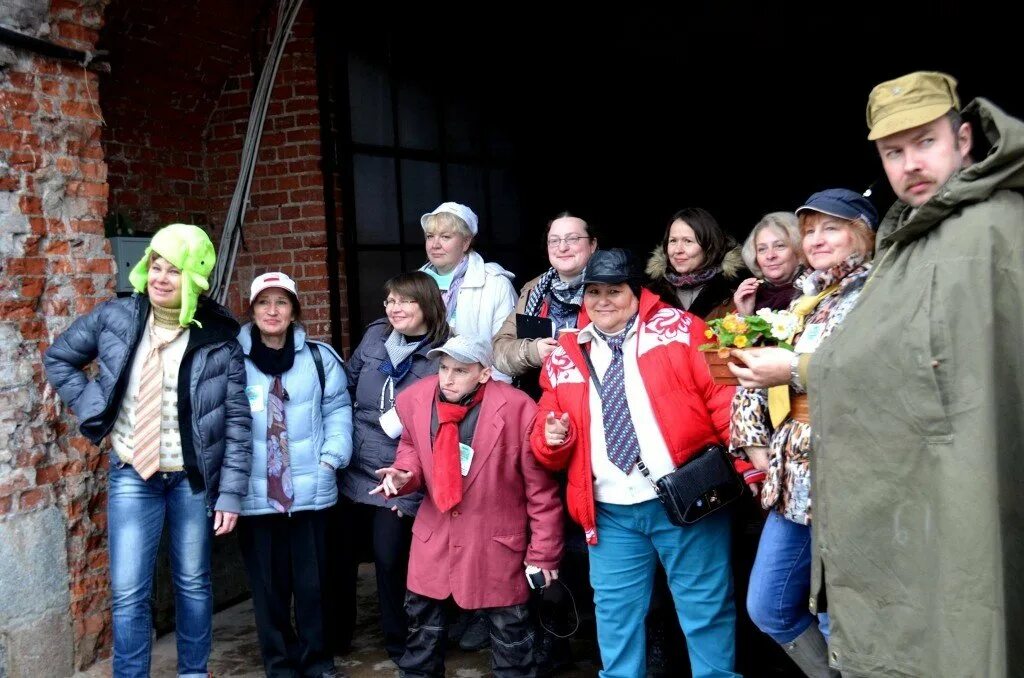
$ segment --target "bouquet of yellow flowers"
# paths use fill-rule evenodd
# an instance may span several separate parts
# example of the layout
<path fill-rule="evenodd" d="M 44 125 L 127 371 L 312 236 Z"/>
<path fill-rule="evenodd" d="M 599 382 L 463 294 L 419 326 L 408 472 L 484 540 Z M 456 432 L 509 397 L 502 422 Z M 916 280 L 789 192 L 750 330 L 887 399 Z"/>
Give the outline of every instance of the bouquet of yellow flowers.
<path fill-rule="evenodd" d="M 729 370 L 727 364 L 735 361 L 730 355 L 730 350 L 772 345 L 792 350 L 792 342 L 802 325 L 801 317 L 787 310 L 775 311 L 768 309 L 760 309 L 756 314 L 744 316 L 733 313 L 707 322 L 708 328 L 705 332 L 706 339 L 713 340 L 700 346 L 699 350 L 703 352 L 715 383 L 735 385 L 739 383 Z"/>
<path fill-rule="evenodd" d="M 706 338 L 715 340 L 713 342 L 699 346 L 700 350 L 743 348 L 761 345 L 775 345 L 791 350 L 793 347 L 791 343 L 801 324 L 799 317 L 787 310 L 775 311 L 768 309 L 760 309 L 755 315 L 741 316 L 734 313 L 708 321 L 708 328 L 705 333 Z"/>

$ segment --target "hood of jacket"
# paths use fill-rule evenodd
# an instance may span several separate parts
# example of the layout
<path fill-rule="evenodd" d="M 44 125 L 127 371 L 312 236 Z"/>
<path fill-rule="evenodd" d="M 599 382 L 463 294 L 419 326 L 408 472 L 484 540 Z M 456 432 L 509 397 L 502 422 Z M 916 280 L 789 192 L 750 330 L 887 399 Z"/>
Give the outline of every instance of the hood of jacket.
<path fill-rule="evenodd" d="M 878 231 L 879 249 L 887 249 L 891 244 L 911 241 L 932 230 L 953 212 L 967 205 L 984 201 L 998 190 L 1024 190 L 1024 122 L 1010 116 L 986 99 L 978 98 L 966 106 L 962 113 L 964 121 L 971 123 L 973 139 L 972 156 L 977 161 L 953 175 L 935 195 L 916 210 L 906 203 L 898 200 L 888 211 Z"/>
<path fill-rule="evenodd" d="M 469 261 L 463 284 L 464 287 L 483 287 L 487 276 L 502 276 L 512 280 L 515 278 L 515 274 L 505 269 L 499 264 L 495 262 L 484 262 L 483 258 L 475 251 L 471 250 L 468 255 Z"/>
<path fill-rule="evenodd" d="M 665 277 L 669 270 L 669 265 L 667 255 L 660 243 L 652 252 L 647 262 L 645 272 L 654 281 Z M 727 251 L 721 263 L 723 276 L 728 279 L 735 279 L 745 271 L 745 265 L 742 258 L 740 245 Z"/>

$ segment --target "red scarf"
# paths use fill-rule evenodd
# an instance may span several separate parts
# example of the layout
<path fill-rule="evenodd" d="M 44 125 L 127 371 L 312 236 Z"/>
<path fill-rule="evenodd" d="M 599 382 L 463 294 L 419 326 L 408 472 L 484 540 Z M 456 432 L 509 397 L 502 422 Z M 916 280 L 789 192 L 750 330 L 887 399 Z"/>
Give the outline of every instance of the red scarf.
<path fill-rule="evenodd" d="M 438 423 L 438 428 L 433 445 L 433 485 L 431 495 L 435 504 L 443 514 L 460 502 L 463 496 L 459 441 L 459 424 L 470 410 L 481 402 L 487 383 L 483 383 L 478 389 L 466 405 L 443 401 L 439 391 L 436 403 Z"/>

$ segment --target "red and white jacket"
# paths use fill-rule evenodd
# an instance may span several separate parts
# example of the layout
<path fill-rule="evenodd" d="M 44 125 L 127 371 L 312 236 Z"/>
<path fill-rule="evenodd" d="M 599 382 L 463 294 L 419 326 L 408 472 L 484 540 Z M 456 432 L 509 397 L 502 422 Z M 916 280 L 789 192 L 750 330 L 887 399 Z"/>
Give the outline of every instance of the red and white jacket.
<path fill-rule="evenodd" d="M 736 387 L 715 384 L 697 347 L 703 340 L 706 325 L 701 319 L 687 312 L 670 307 L 647 289 L 643 289 L 640 298 L 636 348 L 638 365 L 664 441 L 677 468 L 708 444 L 728 445 L 731 403 Z M 567 503 L 570 515 L 582 526 L 589 544 L 597 544 L 596 523 L 591 463 L 589 391 L 592 383 L 583 350 L 589 350 L 573 334 L 559 338 L 559 345 L 544 363 L 540 381 L 543 391 L 531 434 L 531 445 L 539 463 L 552 470 L 568 469 Z M 557 417 L 569 413 L 570 425 L 567 440 L 560 447 L 549 447 L 545 441 L 545 419 L 550 411 Z M 748 461 L 734 458 L 735 469 L 741 474 L 754 468 Z"/>

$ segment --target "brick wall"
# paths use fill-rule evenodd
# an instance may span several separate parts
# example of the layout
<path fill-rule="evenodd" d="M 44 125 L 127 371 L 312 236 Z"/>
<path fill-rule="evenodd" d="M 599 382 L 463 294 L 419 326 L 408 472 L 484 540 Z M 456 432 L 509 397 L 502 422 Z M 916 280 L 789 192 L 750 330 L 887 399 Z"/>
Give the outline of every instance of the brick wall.
<path fill-rule="evenodd" d="M 3 675 L 62 675 L 73 666 L 91 663 L 98 647 L 109 646 L 106 575 L 104 475 L 99 451 L 76 434 L 68 416 L 45 381 L 39 357 L 57 333 L 112 292 L 112 266 L 101 223 L 107 208 L 107 171 L 100 142 L 101 116 L 96 75 L 73 63 L 53 60 L 21 51 L 6 51 L 0 58 L 0 446 L 0 549 L 9 548 L 16 552 L 4 555 L 4 574 L 0 574 L 0 643 L 6 645 Z M 28 13 L 0 17 L 5 25 L 79 50 L 94 50 L 106 2 L 70 0 L 19 4 Z"/>
<path fill-rule="evenodd" d="M 110 49 L 111 75 L 100 77 L 78 65 L 0 48 L 0 446 L 0 579 L 0 675 L 65 675 L 109 652 L 110 638 L 104 453 L 76 433 L 76 423 L 44 381 L 40 358 L 50 342 L 76 318 L 113 294 L 114 269 L 102 223 L 109 210 L 123 212 L 137 227 L 150 231 L 175 220 L 207 226 L 216 241 L 229 203 L 252 96 L 254 66 L 264 57 L 277 6 L 269 0 L 188 0 L 178 3 L 138 0 L 84 0 L 20 0 L 12 5 L 0 4 L 0 23 L 80 50 Z M 325 230 L 312 6 L 305 4 L 277 76 L 246 220 L 246 245 L 236 268 L 231 306 L 238 313 L 252 277 L 274 266 L 298 279 L 309 333 L 327 339 L 331 334 L 328 305 Z"/>
<path fill-rule="evenodd" d="M 245 221 L 245 250 L 240 252 L 235 271 L 230 307 L 239 314 L 245 310 L 249 285 L 254 277 L 271 270 L 279 270 L 294 278 L 300 290 L 304 323 L 311 336 L 328 340 L 331 334 L 327 269 L 327 250 L 316 72 L 313 32 L 313 8 L 307 2 L 300 11 L 277 74 L 268 111 Z M 218 205 L 213 215 L 218 228 L 223 222 L 234 188 L 249 112 L 249 94 L 255 85 L 252 71 L 236 74 L 227 81 L 210 121 L 206 155 L 211 203 Z M 343 266 L 343 254 L 339 240 L 339 260 Z M 347 318 L 347 308 L 343 301 L 342 316 Z M 341 290 L 342 300 L 346 299 L 346 290 Z"/>

